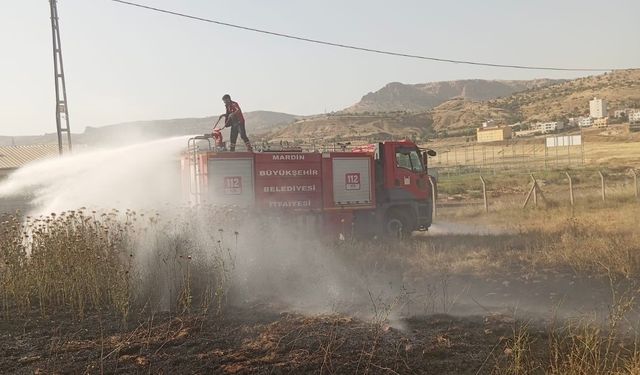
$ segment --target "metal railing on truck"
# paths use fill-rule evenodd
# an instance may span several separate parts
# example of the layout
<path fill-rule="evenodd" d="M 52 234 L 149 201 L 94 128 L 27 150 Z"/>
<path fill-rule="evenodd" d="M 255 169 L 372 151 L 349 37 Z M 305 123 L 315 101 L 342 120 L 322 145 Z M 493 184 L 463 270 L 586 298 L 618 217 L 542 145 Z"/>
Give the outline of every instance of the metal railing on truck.
<path fill-rule="evenodd" d="M 204 151 L 212 151 L 211 139 L 212 138 L 206 135 L 191 137 L 188 141 L 187 152 L 189 164 L 189 192 L 195 197 L 196 203 L 200 203 L 202 197 L 201 178 L 204 174 L 200 169 L 200 164 L 198 161 L 198 153 L 201 151 L 197 141 L 207 141 L 208 149 Z M 193 169 L 193 175 L 191 172 Z"/>

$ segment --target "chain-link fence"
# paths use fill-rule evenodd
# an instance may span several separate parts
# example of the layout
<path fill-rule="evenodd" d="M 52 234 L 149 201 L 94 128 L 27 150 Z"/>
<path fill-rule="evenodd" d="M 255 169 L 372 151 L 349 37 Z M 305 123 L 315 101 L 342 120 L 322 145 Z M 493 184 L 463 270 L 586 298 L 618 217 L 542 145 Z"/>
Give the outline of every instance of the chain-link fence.
<path fill-rule="evenodd" d="M 436 156 L 430 159 L 430 167 L 437 169 L 442 173 L 449 174 L 456 174 L 485 171 L 521 170 L 530 171 L 549 169 L 553 168 L 580 167 L 585 164 L 585 149 L 583 144 L 579 145 L 548 147 L 543 143 L 524 143 L 513 142 L 497 145 L 480 145 L 475 143 L 468 145 L 445 147 L 440 147 Z"/>
<path fill-rule="evenodd" d="M 640 188 L 638 180 L 640 173 L 640 165 L 633 168 L 611 168 L 607 169 L 589 168 L 536 170 L 530 173 L 522 170 L 484 171 L 456 174 L 440 173 L 437 179 L 438 191 L 437 204 L 439 208 L 454 207 L 466 207 L 478 212 L 498 211 L 507 208 L 525 208 L 538 205 L 547 207 L 564 206 L 569 207 L 601 205 L 612 205 L 622 203 L 640 204 Z"/>

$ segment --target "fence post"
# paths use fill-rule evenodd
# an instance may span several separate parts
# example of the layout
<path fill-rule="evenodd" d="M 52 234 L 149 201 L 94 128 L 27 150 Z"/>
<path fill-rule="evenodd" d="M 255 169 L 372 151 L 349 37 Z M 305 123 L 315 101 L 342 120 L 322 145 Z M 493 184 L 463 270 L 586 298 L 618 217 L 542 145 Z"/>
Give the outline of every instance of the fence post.
<path fill-rule="evenodd" d="M 631 170 L 632 175 L 633 173 L 634 183 L 634 193 L 636 198 L 640 197 L 639 196 L 638 183 L 637 173 L 633 167 Z"/>
<path fill-rule="evenodd" d="M 536 167 L 538 160 L 537 162 L 536 151 L 536 145 L 534 142 L 532 146 L 533 148 L 533 162 L 534 168 L 536 168 L 535 165 Z"/>
<path fill-rule="evenodd" d="M 572 179 L 568 172 L 565 172 L 566 175 L 569 181 L 569 185 L 570 201 L 572 215 L 574 212 L 574 195 L 573 188 Z"/>
<path fill-rule="evenodd" d="M 434 177 L 432 176 L 428 176 L 429 183 L 431 187 L 432 203 L 432 220 L 436 218 L 437 212 L 436 191 L 434 181 Z"/>
<path fill-rule="evenodd" d="M 482 164 L 483 168 L 486 167 L 486 146 L 483 146 L 482 149 L 483 156 L 483 160 Z"/>
<path fill-rule="evenodd" d="M 545 141 L 544 148 L 544 168 L 546 171 L 547 167 L 547 163 L 548 149 Z"/>
<path fill-rule="evenodd" d="M 472 156 L 473 164 L 474 168 L 476 166 L 475 149 L 475 144 L 476 143 L 472 144 Z"/>
<path fill-rule="evenodd" d="M 605 182 L 604 176 L 600 170 L 598 172 L 599 176 L 600 174 L 601 182 L 601 189 L 602 201 L 604 202 L 606 201 Z"/>
<path fill-rule="evenodd" d="M 483 194 L 483 198 L 484 204 L 485 213 L 488 213 L 488 205 L 486 187 L 486 183 L 482 175 L 480 175 L 480 179 L 482 183 Z"/>
<path fill-rule="evenodd" d="M 533 174 L 530 174 L 531 178 L 533 182 L 534 189 L 533 190 L 533 196 L 534 206 L 537 207 L 537 182 Z"/>
<path fill-rule="evenodd" d="M 537 183 L 533 174 L 530 174 L 531 177 L 533 181 L 532 186 L 527 195 L 523 204 L 522 208 L 525 209 L 533 193 L 534 197 L 534 203 L 537 207 Z"/>

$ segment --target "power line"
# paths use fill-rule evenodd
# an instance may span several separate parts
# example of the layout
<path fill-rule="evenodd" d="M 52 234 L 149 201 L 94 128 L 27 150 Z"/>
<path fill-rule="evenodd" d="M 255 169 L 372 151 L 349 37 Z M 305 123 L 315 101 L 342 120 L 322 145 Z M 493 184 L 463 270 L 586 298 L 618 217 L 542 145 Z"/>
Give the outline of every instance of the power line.
<path fill-rule="evenodd" d="M 481 66 L 533 70 L 564 71 L 582 71 L 599 72 L 616 70 L 613 68 L 572 68 L 550 67 L 520 65 L 500 64 L 489 63 L 465 60 L 459 60 L 433 57 L 404 53 L 369 48 L 325 41 L 276 32 L 249 27 L 224 22 L 186 14 L 121 0 L 110 0 L 114 2 L 153 11 L 172 15 L 190 19 L 248 31 L 306 42 L 348 49 L 380 54 L 393 56 L 410 58 L 440 62 Z"/>

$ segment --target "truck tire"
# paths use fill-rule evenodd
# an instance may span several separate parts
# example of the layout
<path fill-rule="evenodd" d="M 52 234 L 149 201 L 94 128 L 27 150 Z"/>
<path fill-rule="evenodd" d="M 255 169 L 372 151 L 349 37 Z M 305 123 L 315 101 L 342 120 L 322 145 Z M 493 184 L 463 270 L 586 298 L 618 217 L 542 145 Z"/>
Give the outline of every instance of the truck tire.
<path fill-rule="evenodd" d="M 413 230 L 413 229 L 409 215 L 398 209 L 394 209 L 389 211 L 386 216 L 384 222 L 384 232 L 387 237 L 392 238 L 400 238 L 409 236 Z"/>

